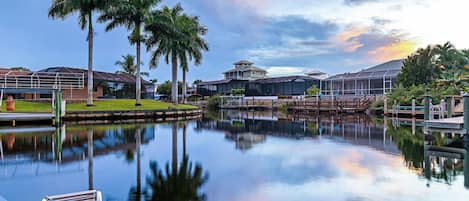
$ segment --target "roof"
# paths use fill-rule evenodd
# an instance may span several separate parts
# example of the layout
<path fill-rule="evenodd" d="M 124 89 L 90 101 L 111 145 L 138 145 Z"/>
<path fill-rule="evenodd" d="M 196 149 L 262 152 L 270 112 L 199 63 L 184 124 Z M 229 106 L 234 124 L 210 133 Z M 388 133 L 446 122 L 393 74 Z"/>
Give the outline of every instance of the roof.
<path fill-rule="evenodd" d="M 263 78 L 254 80 L 253 82 L 260 83 L 276 83 L 285 82 L 289 82 L 297 80 L 318 80 L 316 79 L 311 77 L 305 76 L 283 76 L 281 77 Z"/>
<path fill-rule="evenodd" d="M 244 67 L 232 69 L 224 72 L 225 73 L 236 72 L 241 71 L 239 72 L 251 71 L 255 71 L 268 72 L 265 70 L 254 66 L 250 66 L 248 67 Z"/>
<path fill-rule="evenodd" d="M 135 83 L 135 76 L 128 74 L 121 74 L 113 73 L 98 71 L 93 71 L 93 78 L 99 80 L 109 81 L 116 82 L 131 83 Z M 86 69 L 67 67 L 49 67 L 51 68 L 47 68 L 40 71 L 38 72 L 52 72 L 73 73 L 83 73 L 85 78 L 86 79 L 88 75 L 87 74 L 88 71 Z M 149 82 L 143 79 L 142 78 L 143 84 L 148 84 Z"/>
<path fill-rule="evenodd" d="M 403 65 L 403 59 L 398 59 L 400 60 L 393 60 L 377 65 L 366 69 L 361 71 L 362 72 L 374 72 L 378 71 L 395 70 L 401 70 Z"/>
<path fill-rule="evenodd" d="M 222 84 L 229 83 L 233 81 L 236 81 L 247 82 L 247 80 L 243 80 L 227 79 L 223 79 L 223 80 L 207 81 L 201 82 L 196 86 L 209 85 Z"/>
<path fill-rule="evenodd" d="M 308 71 L 304 74 L 309 75 L 323 75 L 327 73 L 325 73 L 315 69 L 312 69 Z"/>
<path fill-rule="evenodd" d="M 378 78 L 387 77 L 393 77 L 397 76 L 400 72 L 402 68 L 403 62 L 403 60 L 392 60 L 363 70 L 355 73 L 349 73 L 337 74 L 326 79 L 329 80 L 337 80 L 358 79 Z"/>
<path fill-rule="evenodd" d="M 0 68 L 0 74 L 2 75 L 6 74 L 11 75 L 27 75 L 32 73 L 31 71 L 21 70 L 13 70 L 9 68 Z"/>
<path fill-rule="evenodd" d="M 234 65 L 246 64 L 250 65 L 254 64 L 254 63 L 247 60 L 241 60 L 239 61 L 234 63 Z"/>

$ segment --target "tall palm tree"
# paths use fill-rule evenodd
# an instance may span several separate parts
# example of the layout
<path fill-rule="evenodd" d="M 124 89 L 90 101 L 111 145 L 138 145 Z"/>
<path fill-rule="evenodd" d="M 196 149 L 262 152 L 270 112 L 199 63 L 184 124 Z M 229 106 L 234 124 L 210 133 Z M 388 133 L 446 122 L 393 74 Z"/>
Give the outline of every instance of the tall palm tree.
<path fill-rule="evenodd" d="M 148 50 L 153 50 L 150 62 L 150 67 L 156 67 L 160 57 L 164 57 L 167 64 L 171 61 L 172 67 L 172 101 L 177 104 L 178 100 L 177 72 L 178 66 L 182 68 L 184 74 L 188 67 L 188 62 L 193 60 L 196 65 L 200 65 L 202 58 L 202 51 L 208 51 L 208 47 L 207 43 L 202 37 L 207 33 L 207 29 L 199 23 L 198 17 L 190 16 L 183 13 L 183 9 L 179 3 L 174 8 L 165 7 L 160 11 L 153 12 L 147 24 L 146 23 L 145 29 L 149 34 L 146 44 Z"/>
<path fill-rule="evenodd" d="M 136 66 L 134 62 L 135 60 L 135 56 L 128 54 L 127 55 L 123 55 L 121 60 L 115 62 L 115 65 L 120 67 L 121 70 L 116 71 L 117 74 L 123 74 L 136 75 Z M 150 73 L 146 72 L 140 72 L 140 75 L 148 77 Z"/>
<path fill-rule="evenodd" d="M 119 26 L 124 26 L 131 31 L 129 38 L 130 44 L 136 44 L 136 54 L 137 58 L 136 73 L 136 101 L 135 105 L 141 105 L 141 79 L 140 75 L 141 61 L 141 43 L 144 39 L 141 33 L 142 27 L 146 19 L 152 11 L 161 0 L 122 0 L 118 3 L 106 10 L 103 15 L 99 17 L 99 21 L 109 21 L 105 31 L 109 31 Z"/>
<path fill-rule="evenodd" d="M 64 19 L 69 16 L 74 14 L 78 14 L 79 27 L 83 30 L 88 26 L 88 34 L 87 38 L 88 42 L 88 81 L 87 88 L 88 92 L 87 97 L 87 105 L 92 107 L 93 103 L 93 39 L 94 35 L 93 28 L 93 13 L 104 10 L 106 8 L 115 0 L 53 0 L 52 4 L 48 12 L 48 16 L 53 19 Z"/>

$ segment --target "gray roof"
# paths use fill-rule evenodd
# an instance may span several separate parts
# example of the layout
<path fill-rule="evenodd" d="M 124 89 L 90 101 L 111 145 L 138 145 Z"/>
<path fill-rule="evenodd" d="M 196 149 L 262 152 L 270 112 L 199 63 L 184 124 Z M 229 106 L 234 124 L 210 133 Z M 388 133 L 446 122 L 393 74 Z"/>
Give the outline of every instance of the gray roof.
<path fill-rule="evenodd" d="M 355 73 L 346 73 L 334 75 L 326 79 L 327 80 L 354 80 L 374 78 L 391 77 L 396 77 L 400 72 L 402 68 L 403 62 L 403 60 L 392 60 L 363 70 Z"/>
<path fill-rule="evenodd" d="M 297 80 L 317 80 L 317 79 L 307 76 L 283 76 L 281 77 L 263 78 L 254 80 L 253 82 L 260 83 L 274 83 L 289 82 Z"/>
<path fill-rule="evenodd" d="M 250 64 L 248 65 L 254 64 L 254 63 L 247 60 L 241 60 L 239 61 L 234 63 L 234 65 L 245 64 Z"/>
<path fill-rule="evenodd" d="M 265 70 L 254 66 L 250 66 L 248 67 L 236 68 L 229 70 L 223 73 L 237 72 L 240 71 L 240 72 L 251 71 L 257 71 L 268 72 Z"/>
<path fill-rule="evenodd" d="M 401 70 L 403 65 L 403 59 L 398 59 L 400 60 L 394 60 L 390 61 L 374 66 L 367 69 L 362 70 L 361 72 L 374 72 L 378 71 L 395 70 Z"/>
<path fill-rule="evenodd" d="M 224 79 L 222 80 L 206 81 L 200 82 L 200 83 L 196 85 L 198 86 L 209 85 L 224 84 L 232 82 L 247 82 L 247 80 L 242 80 L 228 79 Z"/>

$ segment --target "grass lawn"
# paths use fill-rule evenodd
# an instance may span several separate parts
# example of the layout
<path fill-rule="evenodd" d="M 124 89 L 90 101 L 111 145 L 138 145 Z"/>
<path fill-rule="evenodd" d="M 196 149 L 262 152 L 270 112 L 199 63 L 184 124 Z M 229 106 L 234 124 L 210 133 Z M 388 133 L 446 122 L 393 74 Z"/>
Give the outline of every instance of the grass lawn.
<path fill-rule="evenodd" d="M 111 110 L 165 110 L 173 107 L 173 104 L 159 101 L 151 100 L 141 100 L 142 106 L 138 107 L 134 105 L 136 101 L 133 99 L 117 99 L 113 100 L 94 100 L 94 106 L 90 107 L 86 107 L 86 103 L 67 103 L 66 108 L 67 111 L 88 111 Z M 14 102 L 16 103 L 15 112 L 50 112 L 52 111 L 50 103 L 43 103 L 31 102 L 18 100 Z M 180 104 L 173 108 L 180 109 L 193 109 L 197 108 L 196 106 Z M 3 102 L 2 111 L 5 112 L 5 102 Z"/>

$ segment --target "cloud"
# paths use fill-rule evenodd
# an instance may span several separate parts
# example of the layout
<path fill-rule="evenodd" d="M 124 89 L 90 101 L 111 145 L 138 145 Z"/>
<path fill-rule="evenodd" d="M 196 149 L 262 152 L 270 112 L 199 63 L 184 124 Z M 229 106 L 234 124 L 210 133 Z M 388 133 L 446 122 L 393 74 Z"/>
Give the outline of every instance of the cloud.
<path fill-rule="evenodd" d="M 360 43 L 358 39 L 360 38 L 358 37 L 369 32 L 370 28 L 369 27 L 359 26 L 349 26 L 345 31 L 341 32 L 336 35 L 335 40 L 341 47 L 343 51 L 348 52 L 353 52 L 357 51 L 357 49 L 363 46 L 365 45 L 361 43 Z"/>
<path fill-rule="evenodd" d="M 400 59 L 404 58 L 412 53 L 416 48 L 416 42 L 411 40 L 398 40 L 383 46 L 379 47 L 368 52 L 368 54 L 372 60 L 378 62 L 382 62 L 391 60 L 396 59 Z"/>
<path fill-rule="evenodd" d="M 367 3 L 373 2 L 377 2 L 380 0 L 344 0 L 344 4 L 346 5 L 353 6 L 361 5 Z"/>

